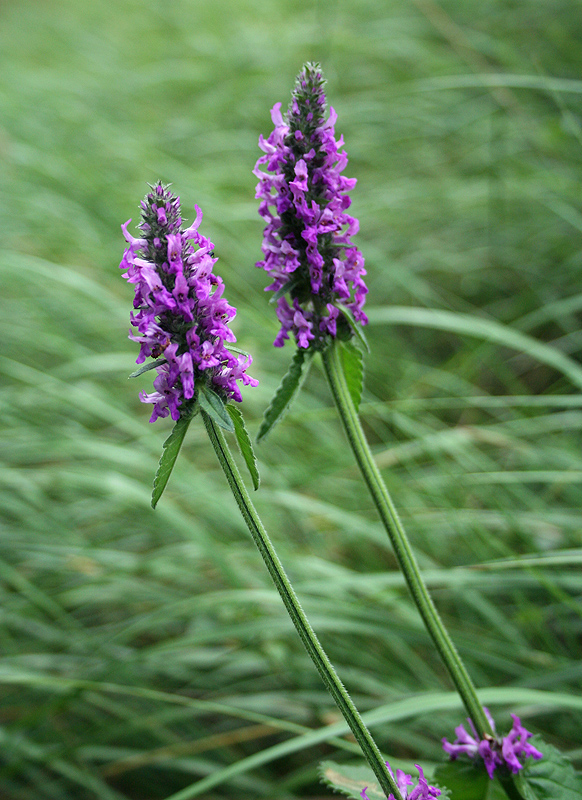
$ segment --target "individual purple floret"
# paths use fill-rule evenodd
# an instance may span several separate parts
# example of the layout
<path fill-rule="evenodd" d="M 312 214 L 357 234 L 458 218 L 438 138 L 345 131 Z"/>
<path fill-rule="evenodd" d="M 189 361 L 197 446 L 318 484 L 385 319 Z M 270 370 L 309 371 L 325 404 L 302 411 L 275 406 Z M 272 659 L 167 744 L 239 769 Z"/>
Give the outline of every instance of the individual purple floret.
<path fill-rule="evenodd" d="M 414 787 L 414 782 L 412 777 L 399 769 L 396 770 L 396 783 L 402 796 L 403 800 L 427 800 L 441 796 L 441 791 L 437 788 L 429 785 L 424 776 L 423 770 L 419 765 L 415 765 L 419 773 L 418 784 Z M 363 800 L 369 800 L 366 791 L 368 787 L 366 786 L 360 794 Z M 385 763 L 392 777 L 394 778 L 394 774 L 388 762 Z M 395 800 L 393 793 L 388 796 L 388 800 Z"/>
<path fill-rule="evenodd" d="M 260 136 L 259 145 L 265 154 L 258 159 L 254 172 L 259 179 L 255 196 L 260 200 L 259 213 L 266 221 L 262 250 L 265 258 L 256 265 L 269 272 L 273 281 L 266 289 L 276 292 L 278 318 L 282 326 L 273 344 L 281 347 L 292 331 L 300 348 L 321 347 L 329 336 L 336 337 L 341 308 L 348 308 L 357 322 L 364 324 L 368 321 L 363 309 L 367 291 L 363 256 L 350 239 L 359 229 L 359 221 L 347 213 L 351 200 L 348 193 L 357 182 L 341 175 L 348 161 L 341 136 L 336 142 L 334 128 L 337 115 L 332 107 L 326 121 L 326 100 L 323 88 L 325 82 L 318 65 L 307 63 L 299 74 L 288 111 L 282 116 L 280 102 L 270 111 L 275 128 L 266 141 Z M 289 293 L 289 302 L 283 295 Z"/>
<path fill-rule="evenodd" d="M 142 346 L 136 363 L 143 363 L 148 356 L 159 360 L 153 394 L 140 393 L 141 401 L 155 405 L 149 422 L 170 415 L 175 421 L 193 405 L 198 381 L 204 381 L 226 401 L 231 398 L 242 401 L 237 380 L 255 387 L 259 382 L 245 374 L 252 358 L 232 354 L 226 347 L 226 342 L 235 342 L 236 338 L 228 325 L 237 312 L 223 297 L 224 285 L 220 277 L 213 274 L 213 244 L 197 231 L 203 214 L 196 205 L 197 218 L 189 228 L 183 229 L 179 197 L 170 192 L 168 187 L 159 182 L 141 203 L 142 220 L 139 226 L 143 238 L 135 238 L 127 230 L 130 220 L 121 227 L 128 245 L 120 265 L 127 281 L 135 286 L 134 311 L 130 316 L 132 325 L 138 331 L 128 336 Z"/>
<path fill-rule="evenodd" d="M 473 758 L 482 757 L 489 777 L 493 778 L 495 768 L 504 765 L 514 774 L 520 771 L 524 766 L 517 758 L 531 756 L 535 759 L 541 759 L 544 755 L 526 740 L 533 735 L 521 725 L 520 717 L 512 713 L 513 725 L 509 734 L 500 740 L 488 735 L 484 738 L 480 739 L 471 720 L 467 719 L 473 733 L 473 737 L 466 731 L 463 724 L 454 729 L 457 737 L 454 743 L 449 743 L 445 737 L 442 741 L 444 750 L 451 755 L 452 760 L 463 754 Z M 495 733 L 495 724 L 488 710 L 484 708 L 485 713 Z"/>
<path fill-rule="evenodd" d="M 502 757 L 512 773 L 517 773 L 524 766 L 518 761 L 518 757 L 526 758 L 530 756 L 538 760 L 543 758 L 543 754 L 527 741 L 533 734 L 525 729 L 521 724 L 520 718 L 516 714 L 511 714 L 513 725 L 510 732 L 502 741 Z"/>

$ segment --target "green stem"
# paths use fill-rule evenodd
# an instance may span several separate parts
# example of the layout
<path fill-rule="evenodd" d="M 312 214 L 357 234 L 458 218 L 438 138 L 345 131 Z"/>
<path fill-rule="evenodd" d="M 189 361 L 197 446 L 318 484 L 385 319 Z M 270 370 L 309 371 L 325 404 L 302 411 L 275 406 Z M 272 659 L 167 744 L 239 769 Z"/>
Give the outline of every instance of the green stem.
<path fill-rule="evenodd" d="M 206 413 L 202 411 L 203 421 L 219 461 L 241 512 L 276 587 L 303 643 L 324 682 L 353 733 L 387 797 L 392 794 L 396 800 L 403 800 L 398 787 L 388 770 L 380 752 L 335 670 L 324 651 L 304 612 L 270 540 L 251 501 L 222 431 Z"/>
<path fill-rule="evenodd" d="M 414 601 L 474 724 L 481 736 L 493 733 L 482 706 L 477 697 L 474 685 L 440 617 L 423 580 L 407 536 L 369 447 L 347 385 L 340 358 L 339 343 L 335 341 L 321 353 L 327 378 L 347 436 L 362 474 L 391 541 L 396 556 Z"/>

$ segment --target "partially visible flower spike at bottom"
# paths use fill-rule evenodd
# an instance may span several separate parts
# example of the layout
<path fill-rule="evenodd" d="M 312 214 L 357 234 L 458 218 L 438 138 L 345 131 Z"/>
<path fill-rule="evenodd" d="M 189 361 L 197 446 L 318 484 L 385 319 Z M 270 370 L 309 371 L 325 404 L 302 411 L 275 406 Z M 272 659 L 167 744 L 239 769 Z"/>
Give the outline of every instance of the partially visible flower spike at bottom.
<path fill-rule="evenodd" d="M 514 774 L 520 771 L 524 765 L 519 759 L 530 756 L 537 760 L 543 758 L 543 754 L 527 741 L 533 734 L 525 729 L 517 715 L 511 714 L 513 725 L 509 734 L 501 739 L 490 736 L 480 739 L 471 720 L 467 719 L 473 735 L 468 734 L 463 724 L 454 729 L 457 737 L 454 743 L 449 743 L 445 737 L 442 741 L 444 750 L 455 760 L 459 755 L 466 755 L 473 759 L 480 757 L 484 762 L 488 774 L 491 779 L 496 768 L 504 765 Z M 495 724 L 487 708 L 484 708 L 492 728 L 495 733 Z"/>
<path fill-rule="evenodd" d="M 255 386 L 259 383 L 245 373 L 252 358 L 231 353 L 225 344 L 237 341 L 229 326 L 237 311 L 223 297 L 224 285 L 220 277 L 214 274 L 213 244 L 197 231 L 203 215 L 198 206 L 196 221 L 189 227 L 183 229 L 179 197 L 170 192 L 167 186 L 158 183 L 141 203 L 142 220 L 140 224 L 141 238 L 136 238 L 127 231 L 129 221 L 121 227 L 128 246 L 119 267 L 127 272 L 124 277 L 135 286 L 134 312 L 131 316 L 131 325 L 138 331 L 129 337 L 141 345 L 138 364 L 150 356 L 158 360 L 152 364 L 157 370 L 153 394 L 140 393 L 141 402 L 154 404 L 154 409 L 150 421 L 170 415 L 175 422 L 194 403 L 197 387 L 203 382 L 224 400 L 242 400 L 237 381 Z"/>
<path fill-rule="evenodd" d="M 402 796 L 403 800 L 429 800 L 440 796 L 441 792 L 438 788 L 429 785 L 425 777 L 422 769 L 419 765 L 415 765 L 419 773 L 418 785 L 414 786 L 413 778 L 402 770 L 397 769 L 395 779 Z M 369 800 L 366 792 L 367 786 L 360 793 L 363 800 Z M 385 763 L 391 775 L 394 776 L 393 772 L 388 762 Z M 394 800 L 394 796 L 390 794 L 387 800 Z"/>

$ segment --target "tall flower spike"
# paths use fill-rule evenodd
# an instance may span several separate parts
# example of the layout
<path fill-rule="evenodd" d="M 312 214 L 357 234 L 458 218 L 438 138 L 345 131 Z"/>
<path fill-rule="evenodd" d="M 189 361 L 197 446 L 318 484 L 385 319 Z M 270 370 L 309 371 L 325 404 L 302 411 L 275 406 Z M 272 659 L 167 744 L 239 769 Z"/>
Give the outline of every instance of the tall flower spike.
<path fill-rule="evenodd" d="M 141 203 L 142 220 L 139 226 L 143 238 L 135 238 L 127 230 L 130 220 L 121 227 L 128 245 L 120 265 L 127 281 L 135 286 L 134 311 L 130 316 L 132 326 L 138 331 L 128 336 L 141 345 L 137 363 L 143 363 L 148 356 L 158 360 L 153 394 L 140 393 L 141 401 L 155 405 L 149 422 L 170 415 L 175 422 L 194 403 L 199 381 L 206 383 L 226 401 L 231 398 L 242 401 L 237 379 L 254 387 L 259 383 L 245 373 L 252 358 L 233 354 L 226 347 L 226 342 L 235 342 L 236 338 L 228 325 L 237 312 L 222 296 L 224 288 L 221 278 L 214 274 L 213 244 L 197 231 L 203 215 L 198 206 L 196 221 L 188 228 L 182 228 L 180 199 L 159 181 Z"/>
<path fill-rule="evenodd" d="M 404 800 L 429 800 L 440 796 L 441 792 L 438 788 L 429 785 L 425 777 L 422 769 L 419 765 L 415 765 L 419 773 L 418 785 L 414 786 L 413 778 L 400 769 L 396 769 L 396 783 Z M 366 786 L 360 794 L 363 800 L 369 800 L 366 791 L 368 787 Z M 388 762 L 385 763 L 392 777 L 394 777 L 393 772 Z M 390 794 L 387 800 L 394 800 L 393 794 Z"/>
<path fill-rule="evenodd" d="M 457 737 L 454 743 L 449 743 L 445 737 L 442 741 L 444 750 L 455 760 L 459 755 L 466 755 L 473 759 L 479 758 L 483 760 L 489 777 L 493 778 L 495 768 L 505 765 L 509 771 L 515 774 L 521 770 L 524 764 L 518 760 L 530 756 L 537 760 L 543 758 L 543 754 L 527 741 L 533 734 L 525 729 L 521 724 L 520 718 L 512 713 L 513 725 L 509 734 L 501 739 L 489 736 L 480 740 L 470 719 L 467 720 L 472 731 L 472 737 L 461 724 L 455 730 Z M 487 708 L 484 709 L 495 733 L 495 725 Z"/>
<path fill-rule="evenodd" d="M 259 213 L 266 221 L 262 250 L 265 258 L 256 264 L 270 273 L 273 282 L 266 288 L 277 293 L 277 315 L 282 327 L 274 342 L 275 346 L 282 346 L 292 331 L 300 348 L 322 347 L 328 337 L 336 337 L 341 308 L 347 308 L 359 324 L 368 322 L 363 309 L 367 290 L 363 277 L 366 273 L 362 255 L 350 239 L 359 229 L 359 221 L 346 212 L 352 202 L 348 194 L 357 181 L 340 175 L 347 164 L 347 155 L 343 148 L 343 137 L 336 141 L 334 127 L 337 116 L 332 107 L 326 121 L 326 100 L 323 88 L 325 82 L 318 64 L 307 63 L 299 74 L 288 111 L 282 116 L 280 102 L 270 111 L 275 128 L 267 140 L 260 136 L 259 145 L 265 154 L 258 159 L 254 172 L 259 179 L 255 196 L 260 200 Z"/>

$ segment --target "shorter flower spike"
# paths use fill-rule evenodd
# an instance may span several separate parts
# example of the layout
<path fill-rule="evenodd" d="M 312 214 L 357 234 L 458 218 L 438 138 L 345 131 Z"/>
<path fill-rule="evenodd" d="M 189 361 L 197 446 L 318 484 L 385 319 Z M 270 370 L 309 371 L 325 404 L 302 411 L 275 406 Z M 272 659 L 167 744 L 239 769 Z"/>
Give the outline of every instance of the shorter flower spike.
<path fill-rule="evenodd" d="M 454 743 L 449 743 L 445 737 L 442 741 L 444 750 L 455 760 L 459 755 L 466 755 L 473 759 L 480 757 L 484 762 L 489 777 L 493 778 L 495 769 L 503 765 L 514 774 L 520 771 L 524 765 L 519 761 L 519 757 L 526 758 L 530 756 L 537 760 L 543 758 L 543 754 L 527 741 L 533 734 L 525 729 L 521 724 L 520 718 L 512 713 L 513 725 L 509 734 L 500 740 L 494 737 L 488 736 L 480 740 L 472 722 L 468 719 L 473 735 L 471 737 L 462 724 L 454 729 L 457 737 Z M 493 730 L 495 733 L 495 724 L 487 708 L 484 708 Z"/>
<path fill-rule="evenodd" d="M 429 785 L 425 777 L 422 769 L 419 765 L 415 765 L 419 773 L 418 785 L 414 786 L 413 778 L 400 769 L 396 769 L 396 783 L 404 800 L 428 800 L 441 796 L 441 791 L 437 788 Z M 360 794 L 363 800 L 369 800 L 366 791 L 368 787 L 365 787 Z M 385 763 L 393 778 L 394 774 L 388 762 Z M 389 794 L 388 800 L 395 800 L 393 794 Z"/>
<path fill-rule="evenodd" d="M 223 299 L 224 283 L 214 272 L 213 244 L 197 231 L 203 215 L 198 206 L 196 221 L 187 229 L 182 228 L 180 199 L 159 181 L 141 203 L 142 220 L 139 227 L 143 237 L 135 238 L 127 230 L 130 220 L 121 227 L 128 245 L 120 265 L 127 281 L 135 286 L 134 311 L 130 316 L 131 325 L 137 330 L 128 337 L 141 345 L 137 364 L 149 357 L 159 360 L 153 394 L 140 393 L 141 401 L 155 405 L 149 422 L 170 415 L 175 422 L 195 401 L 197 384 L 202 381 L 216 392 L 226 401 L 232 398 L 238 402 L 242 400 L 237 380 L 255 387 L 259 382 L 245 374 L 252 358 L 233 354 L 226 347 L 226 342 L 235 342 L 236 338 L 228 326 L 237 311 Z"/>
<path fill-rule="evenodd" d="M 259 180 L 255 196 L 260 200 L 259 213 L 266 221 L 262 250 L 265 258 L 256 264 L 270 273 L 273 282 L 266 289 L 277 292 L 277 317 L 282 326 L 273 344 L 281 347 L 293 332 L 299 348 L 322 347 L 328 338 L 337 336 L 338 309 L 346 308 L 357 322 L 364 324 L 368 321 L 363 309 L 367 290 L 363 277 L 366 273 L 363 256 L 350 239 L 359 229 L 359 222 L 346 212 L 352 202 L 348 194 L 357 181 L 341 175 L 348 161 L 342 138 L 336 141 L 334 127 L 337 116 L 332 107 L 327 120 L 323 78 L 319 65 L 307 63 L 297 78 L 291 104 L 285 115 L 281 114 L 281 102 L 274 105 L 271 114 L 275 128 L 267 140 L 260 136 L 259 145 L 265 154 L 258 159 L 254 172 Z"/>

